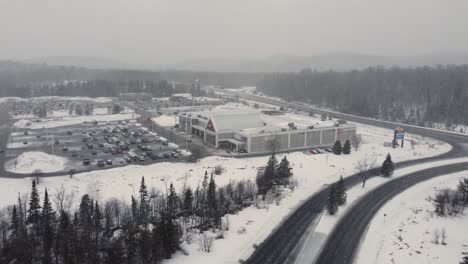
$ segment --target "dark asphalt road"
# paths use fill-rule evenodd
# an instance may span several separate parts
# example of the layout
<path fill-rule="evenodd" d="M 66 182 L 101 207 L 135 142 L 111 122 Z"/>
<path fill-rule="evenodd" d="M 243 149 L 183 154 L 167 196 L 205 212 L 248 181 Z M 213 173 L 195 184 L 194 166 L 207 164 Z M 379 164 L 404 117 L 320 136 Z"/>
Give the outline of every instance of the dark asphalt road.
<path fill-rule="evenodd" d="M 324 208 L 329 190 L 326 187 L 309 198 L 278 227 L 270 235 L 264 242 L 260 244 L 245 263 L 285 263 L 294 261 L 297 256 L 292 255 L 293 250 L 296 246 L 309 225 L 320 214 Z M 468 136 L 454 134 L 442 131 L 436 131 L 420 127 L 405 125 L 400 125 L 405 128 L 407 132 L 437 139 L 451 144 L 453 148 L 450 152 L 438 156 L 396 163 L 396 169 L 425 162 L 436 161 L 436 160 L 466 156 L 468 152 L 465 145 L 468 141 Z M 329 237 L 327 249 L 323 251 L 324 256 L 320 255 L 321 263 L 327 264 L 342 263 L 351 263 L 355 248 L 348 246 L 359 243 L 362 232 L 356 232 L 357 229 L 345 223 L 342 227 L 355 236 L 347 238 L 346 242 L 339 236 L 334 237 L 335 232 Z M 299 104 L 273 100 L 268 98 L 242 93 L 232 93 L 240 98 L 281 106 L 290 107 L 303 111 L 312 111 L 317 114 L 325 113 L 334 115 L 341 119 L 371 125 L 392 129 L 399 125 L 395 123 L 348 115 L 319 109 Z M 395 183 L 382 185 L 382 188 L 388 188 L 394 196 L 402 191 L 402 183 L 408 182 L 408 187 L 434 176 L 467 169 L 467 164 L 429 169 L 421 176 L 416 172 Z M 359 173 L 345 178 L 345 183 L 348 188 L 361 183 L 361 179 Z M 372 199 L 365 201 L 371 205 L 376 206 L 377 209 L 392 196 L 382 197 L 381 203 L 373 203 Z M 335 261 L 334 256 L 327 253 L 333 251 L 348 254 Z M 375 212 L 370 211 L 366 214 L 365 210 L 361 212 L 371 219 Z M 379 175 L 378 169 L 373 169 L 371 177 Z M 339 230 L 337 234 L 342 234 L 344 230 Z M 350 262 L 339 262 L 345 260 Z"/>
<path fill-rule="evenodd" d="M 361 239 L 373 217 L 382 206 L 389 200 L 405 190 L 409 189 L 416 184 L 429 179 L 451 173 L 468 170 L 468 162 L 454 164 L 435 167 L 419 171 L 391 181 L 371 191 L 364 196 L 360 198 L 359 202 L 350 207 L 337 224 L 322 249 L 322 250 L 315 263 L 318 264 L 349 264 L 353 263 Z"/>

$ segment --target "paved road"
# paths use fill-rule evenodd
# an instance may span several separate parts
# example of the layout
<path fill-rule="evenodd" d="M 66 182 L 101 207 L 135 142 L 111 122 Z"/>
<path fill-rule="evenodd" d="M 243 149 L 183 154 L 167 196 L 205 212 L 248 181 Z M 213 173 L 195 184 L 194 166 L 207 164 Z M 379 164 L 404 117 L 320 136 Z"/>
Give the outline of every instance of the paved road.
<path fill-rule="evenodd" d="M 244 262 L 249 263 L 293 263 L 297 258 L 295 249 L 304 234 L 307 234 L 307 229 L 312 222 L 318 217 L 323 210 L 326 203 L 328 192 L 328 188 L 323 188 L 322 190 L 313 195 L 308 199 L 295 211 L 275 230 L 270 235 L 264 242 L 257 246 L 256 251 Z M 323 110 L 301 104 L 279 101 L 244 93 L 230 93 L 241 98 L 259 102 L 288 107 L 304 111 L 312 111 L 319 114 L 323 113 L 336 116 L 349 121 L 393 129 L 398 125 L 403 126 L 407 132 L 434 138 L 451 144 L 453 148 L 450 152 L 438 156 L 402 162 L 396 164 L 396 169 L 421 163 L 443 159 L 467 156 L 468 136 L 442 131 L 437 131 L 415 126 L 398 124 L 391 122 L 377 120 Z M 336 248 L 337 251 L 342 252 L 350 248 L 346 245 L 359 243 L 360 233 L 359 236 L 351 238 L 345 243 L 342 243 L 341 238 L 337 236 L 330 240 L 333 244 L 329 246 L 330 250 Z M 454 171 L 466 170 L 465 164 L 458 166 L 451 166 L 430 169 L 425 175 L 430 175 L 443 174 Z M 345 179 L 345 183 L 348 188 L 361 183 L 360 174 L 355 174 Z M 413 178 L 414 184 L 428 178 L 425 177 L 413 177 L 418 174 L 416 173 L 405 179 Z M 335 261 L 332 257 L 327 257 L 321 263 L 352 263 Z M 390 185 L 389 187 L 396 196 L 401 186 Z M 379 174 L 378 169 L 373 169 L 371 178 Z M 373 214 L 371 210 L 366 216 L 372 218 Z M 348 226 L 350 233 L 355 229 Z M 346 230 L 346 224 L 342 226 Z M 371 199 L 368 203 L 373 204 Z M 344 258 L 350 261 L 351 259 Z"/>
<path fill-rule="evenodd" d="M 355 204 L 347 210 L 330 235 L 315 263 L 318 264 L 325 264 L 338 263 L 342 264 L 353 263 L 361 239 L 373 217 L 382 206 L 389 200 L 405 190 L 422 181 L 447 174 L 461 171 L 468 170 L 468 162 L 454 164 L 436 167 L 419 171 L 391 181 L 371 191 L 364 196 L 360 198 L 359 202 Z"/>

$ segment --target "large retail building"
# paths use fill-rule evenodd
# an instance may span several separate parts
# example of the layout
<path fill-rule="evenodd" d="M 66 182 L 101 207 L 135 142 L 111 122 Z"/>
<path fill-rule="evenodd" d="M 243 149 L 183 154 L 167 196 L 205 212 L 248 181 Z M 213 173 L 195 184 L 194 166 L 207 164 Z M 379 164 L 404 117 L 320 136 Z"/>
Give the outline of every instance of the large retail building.
<path fill-rule="evenodd" d="M 179 114 L 179 130 L 202 139 L 204 143 L 215 148 L 227 149 L 233 151 L 251 153 L 266 153 L 282 151 L 306 149 L 316 147 L 331 147 L 337 139 L 343 141 L 350 140 L 356 133 L 356 126 L 344 124 L 338 125 L 301 125 L 293 122 L 277 124 L 273 122 L 265 122 L 275 115 L 283 115 L 279 112 L 263 114 L 257 111 L 242 109 L 244 110 L 237 110 L 209 111 L 186 113 Z"/>

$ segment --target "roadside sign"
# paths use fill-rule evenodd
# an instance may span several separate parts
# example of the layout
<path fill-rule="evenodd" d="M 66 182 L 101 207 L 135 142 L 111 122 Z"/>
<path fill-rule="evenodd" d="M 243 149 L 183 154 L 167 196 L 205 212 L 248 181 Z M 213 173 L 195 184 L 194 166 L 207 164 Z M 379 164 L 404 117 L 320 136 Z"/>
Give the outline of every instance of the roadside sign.
<path fill-rule="evenodd" d="M 403 147 L 404 139 L 405 129 L 399 126 L 400 127 L 395 128 L 394 133 L 394 141 L 393 145 L 394 149 L 396 145 L 396 140 L 401 140 L 401 147 Z"/>

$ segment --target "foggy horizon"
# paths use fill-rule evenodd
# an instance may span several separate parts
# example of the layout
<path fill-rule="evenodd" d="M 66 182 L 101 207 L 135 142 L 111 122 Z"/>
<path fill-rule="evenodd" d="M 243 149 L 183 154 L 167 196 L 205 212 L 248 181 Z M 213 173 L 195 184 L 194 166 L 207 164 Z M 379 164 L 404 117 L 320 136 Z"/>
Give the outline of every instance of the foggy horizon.
<path fill-rule="evenodd" d="M 75 57 L 104 58 L 130 65 L 149 66 L 161 66 L 188 61 L 230 59 L 250 60 L 263 59 L 279 55 L 310 56 L 339 53 L 348 53 L 378 56 L 408 56 L 430 54 L 455 54 L 468 52 L 468 23 L 463 12 L 468 9 L 468 1 L 441 2 L 420 0 L 408 2 L 401 0 L 385 3 L 368 0 L 361 1 L 329 2 L 297 0 L 289 1 L 272 0 L 236 1 L 222 1 L 207 0 L 202 2 L 162 1 L 98 1 L 62 2 L 53 0 L 37 2 L 1 0 L 0 5 L 0 23 L 9 26 L 0 28 L 3 43 L 0 47 L 0 59 L 23 60 L 51 57 Z"/>

